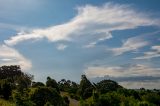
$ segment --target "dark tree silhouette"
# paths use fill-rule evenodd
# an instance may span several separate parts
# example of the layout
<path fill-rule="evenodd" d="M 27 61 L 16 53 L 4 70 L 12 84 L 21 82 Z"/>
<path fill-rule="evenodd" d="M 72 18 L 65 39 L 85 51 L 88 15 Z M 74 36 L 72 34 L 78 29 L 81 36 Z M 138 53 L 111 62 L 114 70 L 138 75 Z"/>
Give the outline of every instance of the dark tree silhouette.
<path fill-rule="evenodd" d="M 81 95 L 82 99 L 85 99 L 92 96 L 93 86 L 90 81 L 89 81 L 85 75 L 83 75 L 82 74 L 79 88 L 79 92 L 78 90 L 80 97 Z"/>
<path fill-rule="evenodd" d="M 53 105 L 56 106 L 65 106 L 64 103 L 64 102 L 59 93 L 54 89 L 50 87 L 38 87 L 31 95 L 31 99 L 36 105 L 37 106 L 43 106 L 48 102 Z"/>
<path fill-rule="evenodd" d="M 11 95 L 12 90 L 11 87 L 10 83 L 6 81 L 3 81 L 1 85 L 2 87 L 1 91 L 2 89 L 2 94 L 4 98 L 4 99 L 8 100 Z"/>
<path fill-rule="evenodd" d="M 14 79 L 15 77 L 23 75 L 23 71 L 22 73 L 21 69 L 19 65 L 12 65 L 10 66 L 4 66 L 0 67 L 0 79 L 4 79 L 9 78 Z"/>
<path fill-rule="evenodd" d="M 118 83 L 114 81 L 110 80 L 103 80 L 101 81 L 96 84 L 95 83 L 96 88 L 98 91 L 99 92 L 103 94 L 104 93 L 106 93 L 110 91 L 114 91 L 118 89 L 119 88 L 123 88 L 119 85 L 118 84 Z"/>
<path fill-rule="evenodd" d="M 49 77 L 47 77 L 46 86 L 49 87 L 54 88 L 58 91 L 56 92 L 61 92 L 59 90 L 58 83 L 56 82 L 57 81 Z"/>
<path fill-rule="evenodd" d="M 32 87 L 36 87 L 45 86 L 45 84 L 41 82 L 32 82 Z"/>

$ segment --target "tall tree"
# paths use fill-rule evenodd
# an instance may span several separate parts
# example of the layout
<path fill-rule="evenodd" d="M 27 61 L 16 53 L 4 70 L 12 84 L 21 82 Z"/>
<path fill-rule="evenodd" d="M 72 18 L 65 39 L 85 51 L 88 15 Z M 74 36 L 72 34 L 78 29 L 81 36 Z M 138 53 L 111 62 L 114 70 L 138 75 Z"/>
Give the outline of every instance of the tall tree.
<path fill-rule="evenodd" d="M 4 99 L 8 100 L 11 95 L 12 89 L 11 90 L 11 85 L 7 80 L 3 80 L 2 82 L 1 80 L 1 84 L 2 90 L 1 88 L 2 94 L 2 95 L 4 98 Z"/>
<path fill-rule="evenodd" d="M 45 106 L 43 105 L 50 103 L 48 104 L 52 104 L 48 106 L 65 106 L 64 103 L 63 99 L 62 98 L 58 92 L 53 88 L 49 87 L 39 87 L 35 89 L 31 95 L 31 101 L 33 101 L 36 105 L 37 106 Z"/>
<path fill-rule="evenodd" d="M 9 66 L 4 66 L 0 67 L 0 79 L 4 79 L 9 78 L 14 79 L 15 77 L 23 75 L 23 71 L 22 73 L 21 69 L 19 65 L 11 65 Z"/>
<path fill-rule="evenodd" d="M 102 93 L 106 93 L 110 91 L 114 91 L 118 89 L 118 88 L 122 88 L 122 86 L 118 85 L 118 83 L 114 81 L 110 80 L 103 80 L 99 82 L 95 85 L 97 90 L 98 90 L 98 92 Z"/>
<path fill-rule="evenodd" d="M 92 96 L 93 86 L 90 81 L 89 81 L 85 75 L 82 75 L 81 78 L 80 84 L 78 92 L 79 94 L 82 98 L 82 99 L 86 99 L 91 96 Z"/>
<path fill-rule="evenodd" d="M 59 93 L 59 90 L 58 83 L 56 82 L 57 81 L 49 77 L 47 77 L 46 86 L 48 87 L 55 88 Z"/>

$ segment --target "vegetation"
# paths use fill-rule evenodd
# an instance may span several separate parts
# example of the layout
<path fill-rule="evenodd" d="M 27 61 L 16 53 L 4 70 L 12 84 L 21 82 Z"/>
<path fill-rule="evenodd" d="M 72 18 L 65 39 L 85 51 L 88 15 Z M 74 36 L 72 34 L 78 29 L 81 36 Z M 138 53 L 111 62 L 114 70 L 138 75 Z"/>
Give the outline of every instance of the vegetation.
<path fill-rule="evenodd" d="M 106 79 L 101 81 L 97 83 L 93 83 L 89 81 L 85 75 L 82 75 L 81 78 L 80 84 L 77 83 L 69 80 L 63 79 L 58 82 L 54 79 L 48 76 L 45 84 L 41 82 L 33 82 L 33 75 L 27 74 L 22 72 L 20 68 L 20 66 L 3 66 L 1 67 L 0 68 L 0 106 L 72 106 L 78 106 L 78 102 L 80 106 L 160 106 L 160 90 L 147 90 L 144 88 L 136 90 L 130 89 L 126 89 L 121 86 L 116 82 L 111 80 Z"/>
<path fill-rule="evenodd" d="M 3 100 L 5 99 L 0 99 L 0 106 L 16 106 L 14 102 L 13 104 L 13 101 Z"/>

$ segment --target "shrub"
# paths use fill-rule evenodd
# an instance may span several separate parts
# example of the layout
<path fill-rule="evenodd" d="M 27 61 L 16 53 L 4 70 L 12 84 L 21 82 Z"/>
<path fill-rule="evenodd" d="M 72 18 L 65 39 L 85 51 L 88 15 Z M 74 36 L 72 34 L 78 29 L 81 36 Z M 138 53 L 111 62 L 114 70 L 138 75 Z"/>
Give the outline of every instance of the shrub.
<path fill-rule="evenodd" d="M 31 101 L 32 101 L 38 106 L 43 106 L 48 102 L 55 106 L 60 106 L 64 104 L 64 102 L 60 95 L 59 94 L 54 88 L 48 87 L 40 87 L 36 89 L 31 95 Z"/>

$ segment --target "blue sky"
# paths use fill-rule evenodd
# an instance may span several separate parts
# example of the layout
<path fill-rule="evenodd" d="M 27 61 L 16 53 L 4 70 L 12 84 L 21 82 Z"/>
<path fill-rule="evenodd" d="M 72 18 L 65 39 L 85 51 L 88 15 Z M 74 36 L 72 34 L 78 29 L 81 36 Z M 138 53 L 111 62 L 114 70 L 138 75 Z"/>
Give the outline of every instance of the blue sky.
<path fill-rule="evenodd" d="M 0 65 L 5 65 L 16 64 L 20 65 L 23 71 L 33 74 L 36 81 L 41 81 L 45 82 L 47 76 L 51 76 L 57 80 L 64 78 L 78 82 L 80 80 L 81 74 L 86 74 L 88 78 L 93 79 L 98 78 L 104 78 L 104 77 L 116 79 L 122 79 L 119 83 L 128 88 L 138 88 L 142 87 L 151 88 L 160 88 L 159 81 L 160 83 L 160 17 L 160 13 L 159 0 L 150 1 L 142 0 L 75 0 L 10 0 L 0 0 Z"/>

